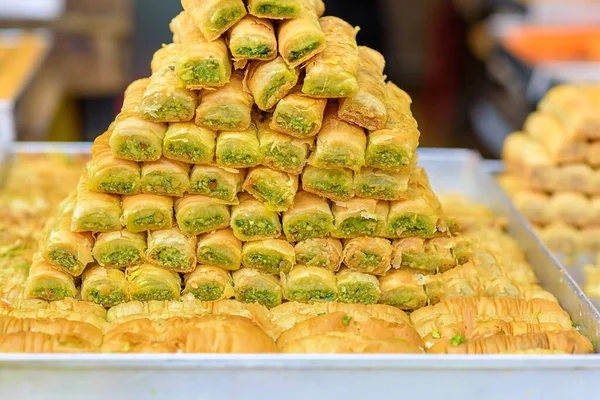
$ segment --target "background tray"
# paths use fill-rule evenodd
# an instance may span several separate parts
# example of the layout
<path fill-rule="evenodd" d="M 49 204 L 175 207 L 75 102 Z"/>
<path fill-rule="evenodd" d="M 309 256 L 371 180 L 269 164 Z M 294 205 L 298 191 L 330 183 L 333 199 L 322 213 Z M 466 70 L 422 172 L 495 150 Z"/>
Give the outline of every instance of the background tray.
<path fill-rule="evenodd" d="M 491 399 L 523 398 L 531 399 L 578 398 L 597 392 L 595 386 L 600 375 L 600 359 L 599 355 L 579 356 L 499 356 L 387 355 L 191 355 L 183 354 L 145 355 L 90 354 L 73 355 L 0 354 L 0 399 L 42 398 L 47 399 L 83 398 L 87 400 L 102 399 L 112 395 L 119 399 L 170 399 L 174 396 L 198 399 L 282 399 L 291 400 L 311 398 L 351 399 L 395 396 L 408 398 Z M 478 154 L 467 150 L 420 149 L 420 163 L 428 172 L 433 188 L 438 194 L 459 193 L 484 204 L 509 221 L 509 233 L 518 240 L 545 288 L 553 293 L 583 332 L 596 344 L 600 336 L 600 315 L 579 289 L 569 274 L 537 239 L 524 219 L 516 210 L 488 172 Z M 30 152 L 61 151 L 73 153 L 87 152 L 89 145 L 17 144 L 14 150 Z"/>

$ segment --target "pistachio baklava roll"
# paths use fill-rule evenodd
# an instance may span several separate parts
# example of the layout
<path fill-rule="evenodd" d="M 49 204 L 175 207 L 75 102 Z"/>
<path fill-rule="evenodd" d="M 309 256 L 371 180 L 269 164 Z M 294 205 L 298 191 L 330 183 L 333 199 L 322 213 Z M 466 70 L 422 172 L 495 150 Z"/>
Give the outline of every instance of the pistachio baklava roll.
<path fill-rule="evenodd" d="M 416 276 L 410 272 L 401 270 L 395 270 L 386 275 L 379 278 L 381 293 L 379 303 L 389 305 L 400 308 L 404 310 L 414 310 L 423 307 L 427 304 L 427 296 L 423 287 Z"/>
<path fill-rule="evenodd" d="M 194 236 L 204 233 L 228 227 L 230 222 L 230 215 L 229 206 L 219 199 L 198 195 L 187 195 L 182 198 L 175 199 L 175 210 L 176 218 L 179 228 L 185 235 Z"/>
<path fill-rule="evenodd" d="M 317 143 L 315 151 L 312 153 L 308 160 L 309 165 L 321 168 L 332 168 L 337 167 L 350 169 L 357 171 L 365 165 L 365 152 L 367 144 L 367 138 L 363 129 L 353 124 L 341 120 L 337 115 L 337 105 L 334 102 L 326 107 L 322 128 L 317 136 Z"/>
<path fill-rule="evenodd" d="M 303 1 L 302 9 L 299 15 L 295 18 L 281 22 L 278 28 L 278 43 L 279 53 L 288 64 L 293 67 L 300 65 L 322 51 L 325 46 L 325 37 L 318 18 L 311 6 Z"/>
<path fill-rule="evenodd" d="M 195 165 L 192 170 L 190 176 L 190 187 L 189 192 L 192 194 L 197 194 L 216 198 L 234 204 L 237 202 L 237 194 L 241 191 L 243 182 L 245 178 L 245 171 L 229 168 L 225 168 L 214 165 Z"/>
<path fill-rule="evenodd" d="M 261 166 L 250 169 L 243 185 L 243 189 L 259 200 L 265 203 L 267 209 L 278 212 L 285 211 L 294 203 L 294 198 L 298 188 L 298 176 L 292 175 Z"/>
<path fill-rule="evenodd" d="M 200 264 L 213 266 L 232 271 L 240 269 L 242 257 L 242 243 L 234 234 L 232 228 L 227 228 L 204 234 L 198 237 L 197 250 L 197 259 Z"/>
<path fill-rule="evenodd" d="M 277 239 L 265 239 L 267 240 L 256 241 L 244 243 L 242 251 L 242 263 L 245 268 L 255 268 L 276 275 L 283 273 L 288 273 L 295 264 L 295 256 L 294 247 L 285 240 Z"/>
<path fill-rule="evenodd" d="M 351 270 L 377 275 L 384 275 L 391 267 L 392 256 L 393 248 L 389 240 L 383 238 L 365 237 L 359 237 L 350 240 L 345 244 L 344 253 L 344 264 Z"/>
<path fill-rule="evenodd" d="M 258 125 L 258 136 L 260 144 L 260 149 L 263 156 L 263 165 L 291 174 L 298 175 L 302 172 L 314 143 L 314 138 L 296 138 L 274 131 L 269 124 L 269 119 Z"/>
<path fill-rule="evenodd" d="M 100 233 L 97 237 L 92 252 L 93 257 L 99 265 L 104 267 L 123 268 L 141 263 L 146 249 L 146 235 L 143 233 L 133 233 L 126 230 L 112 232 Z"/>
<path fill-rule="evenodd" d="M 300 192 L 296 194 L 293 205 L 282 215 L 283 227 L 287 240 L 291 242 L 301 241 L 310 238 L 320 238 L 328 236 L 333 229 L 334 218 L 327 200 L 317 196 L 308 192 Z"/>
<path fill-rule="evenodd" d="M 246 74 L 246 85 L 254 97 L 254 101 L 260 110 L 265 111 L 271 110 L 283 98 L 292 90 L 297 83 L 299 78 L 299 73 L 298 69 L 288 66 L 281 56 L 271 61 L 252 61 L 248 67 Z"/>
<path fill-rule="evenodd" d="M 74 298 L 77 294 L 77 290 L 73 276 L 58 270 L 44 260 L 37 253 L 30 267 L 28 276 L 25 287 L 25 295 L 29 298 L 37 298 L 49 301 L 54 301 L 61 300 L 65 298 Z"/>
<path fill-rule="evenodd" d="M 173 160 L 191 164 L 206 164 L 212 162 L 215 154 L 216 140 L 217 134 L 211 130 L 198 126 L 192 122 L 187 122 L 183 123 L 174 123 L 170 124 L 164 138 L 163 151 L 166 158 Z"/>
<path fill-rule="evenodd" d="M 190 170 L 189 164 L 178 161 L 174 161 L 163 157 L 159 161 L 144 162 L 141 171 L 141 189 L 142 193 L 153 194 L 164 196 L 182 197 L 189 190 L 190 184 L 189 176 Z"/>
<path fill-rule="evenodd" d="M 338 238 L 353 238 L 361 236 L 373 236 L 377 233 L 377 228 L 380 218 L 376 211 L 378 200 L 354 198 L 341 202 L 334 202 L 332 208 L 335 224 L 331 235 Z M 388 215 L 384 215 L 384 220 Z"/>
<path fill-rule="evenodd" d="M 197 96 L 193 91 L 186 89 L 175 73 L 174 68 L 177 57 L 178 45 L 170 44 L 159 50 L 160 54 L 153 58 L 152 66 L 152 74 L 149 82 L 144 92 L 140 106 L 140 111 L 145 119 L 156 122 L 185 122 L 193 119 L 197 103 Z"/>
<path fill-rule="evenodd" d="M 453 250 L 457 245 L 457 241 L 453 238 L 442 238 L 426 239 L 415 237 L 399 239 L 393 242 L 394 251 L 392 264 L 395 269 L 405 269 L 423 274 L 433 274 L 442 273 L 458 265 L 458 259 L 453 255 Z"/>
<path fill-rule="evenodd" d="M 158 160 L 162 154 L 162 144 L 167 128 L 166 124 L 149 121 L 144 118 L 140 111 L 140 107 L 142 99 L 150 80 L 148 78 L 136 80 L 129 85 L 124 94 L 124 99 L 121 111 L 116 117 L 112 133 L 109 140 L 109 144 L 114 155 L 118 158 L 135 161 L 151 161 Z"/>
<path fill-rule="evenodd" d="M 302 176 L 302 186 L 303 190 L 332 200 L 343 201 L 354 197 L 353 176 L 353 172 L 347 169 L 337 168 L 326 169 L 314 167 L 309 165 L 304 170 Z"/>
<path fill-rule="evenodd" d="M 128 195 L 139 193 L 140 187 L 140 167 L 138 163 L 133 161 L 121 159 L 114 156 L 110 148 L 109 142 L 112 131 L 108 131 L 96 139 L 91 149 L 92 159 L 87 165 L 88 181 L 88 186 L 90 190 L 108 193 Z"/>
<path fill-rule="evenodd" d="M 265 61 L 272 60 L 277 57 L 277 40 L 272 22 L 267 19 L 258 18 L 252 15 L 247 15 L 229 30 L 229 48 L 236 64 L 241 63 L 245 66 L 245 60 L 261 60 Z"/>
<path fill-rule="evenodd" d="M 425 172 L 422 169 L 418 168 L 412 176 L 407 193 L 406 199 L 397 201 L 390 203 L 390 208 L 386 223 L 387 229 L 387 236 L 394 238 L 418 236 L 426 238 L 435 236 L 438 231 L 438 224 L 440 220 L 439 212 L 440 208 L 439 201 L 431 189 Z"/>
<path fill-rule="evenodd" d="M 326 45 L 322 52 L 309 61 L 306 67 L 306 75 L 303 86 L 303 92 L 309 96 L 324 98 L 342 98 L 354 95 L 359 90 L 357 76 L 360 59 L 356 39 L 357 29 L 341 19 L 336 17 L 322 17 L 319 22 L 325 35 Z"/>
<path fill-rule="evenodd" d="M 224 86 L 215 90 L 209 90 L 205 89 L 200 92 L 199 99 L 199 105 L 196 111 L 196 124 L 203 127 L 216 131 L 245 131 L 249 129 L 251 122 L 251 112 L 254 101 L 252 95 L 244 90 L 243 85 L 243 72 L 237 71 L 232 74 L 230 81 Z"/>
<path fill-rule="evenodd" d="M 353 123 L 371 131 L 385 128 L 388 116 L 387 109 L 387 98 L 385 86 L 385 78 L 383 74 L 385 66 L 385 59 L 383 55 L 377 51 L 361 45 L 359 49 L 360 62 L 357 77 L 359 89 L 357 93 L 352 96 L 340 100 L 338 114 L 341 119 Z"/>
<path fill-rule="evenodd" d="M 272 238 L 276 238 L 281 235 L 282 229 L 278 213 L 273 211 L 268 210 L 264 203 L 245 193 L 240 196 L 240 204 L 232 206 L 231 213 L 231 227 L 236 238 L 242 241 L 251 241 Z"/>
<path fill-rule="evenodd" d="M 323 301 L 333 302 L 337 299 L 338 293 L 335 275 L 333 272 L 322 268 L 297 265 L 286 275 L 283 284 L 284 297 L 288 300 L 304 303 Z"/>
<path fill-rule="evenodd" d="M 297 18 L 300 14 L 303 7 L 303 0 L 248 0 L 248 9 L 249 13 L 261 18 L 276 19 L 288 19 Z"/>
<path fill-rule="evenodd" d="M 197 236 L 185 236 L 177 226 L 170 229 L 158 230 L 148 232 L 147 249 L 145 253 L 145 257 L 146 261 L 153 264 L 172 271 L 183 273 L 191 272 L 196 266 L 196 252 Z"/>
<path fill-rule="evenodd" d="M 372 275 L 347 269 L 342 269 L 336 274 L 336 278 L 338 291 L 338 301 L 343 303 L 362 304 L 375 304 L 378 302 L 381 295 L 380 285 L 377 277 Z"/>
<path fill-rule="evenodd" d="M 102 305 L 104 307 L 111 307 L 129 301 L 129 290 L 127 280 L 123 271 L 113 268 L 107 268 L 95 265 L 85 271 L 82 277 L 81 290 L 81 294 L 82 300 Z"/>
<path fill-rule="evenodd" d="M 183 294 L 191 294 L 195 299 L 203 301 L 216 301 L 224 299 L 228 299 L 234 296 L 231 277 L 227 271 L 214 266 L 208 266 L 198 265 L 193 271 L 184 276 L 184 287 Z"/>
<path fill-rule="evenodd" d="M 295 250 L 296 262 L 301 265 L 323 268 L 334 272 L 338 271 L 342 263 L 343 255 L 343 247 L 342 242 L 338 239 L 328 237 L 326 238 L 313 238 L 304 240 L 296 243 Z"/>
<path fill-rule="evenodd" d="M 75 204 L 75 192 L 72 192 L 61 204 L 59 213 L 55 221 L 51 225 L 47 236 L 42 246 L 41 255 L 46 262 L 74 276 L 79 276 L 89 263 L 93 262 L 92 253 L 92 248 L 94 245 L 94 238 L 90 232 L 77 233 L 71 231 L 72 217 L 73 211 Z"/>
<path fill-rule="evenodd" d="M 83 174 L 80 179 L 77 188 L 76 203 L 72 213 L 71 230 L 74 232 L 107 232 L 121 229 L 121 201 L 119 196 L 110 194 L 89 191 L 87 175 Z"/>
<path fill-rule="evenodd" d="M 173 222 L 173 199 L 170 197 L 160 196 L 152 194 L 141 194 L 133 196 L 128 196 L 123 198 L 123 209 L 122 222 L 128 231 L 135 233 L 152 230 L 172 228 Z"/>
<path fill-rule="evenodd" d="M 170 26 L 176 44 L 180 44 L 175 65 L 175 73 L 187 89 L 197 90 L 210 87 L 222 87 L 230 80 L 232 67 L 227 46 L 224 39 L 220 38 L 209 42 L 195 25 L 191 16 L 186 12 L 182 12 L 172 20 Z"/>
<path fill-rule="evenodd" d="M 373 131 L 369 133 L 366 155 L 366 164 L 371 167 L 394 171 L 398 171 L 416 162 L 416 150 L 419 144 L 420 133 L 416 121 L 413 117 L 410 108 L 412 101 L 409 95 L 389 81 L 386 86 L 387 107 L 388 117 L 384 129 Z"/>
<path fill-rule="evenodd" d="M 179 300 L 181 289 L 181 277 L 175 272 L 167 270 L 151 264 L 141 264 L 141 265 L 127 268 L 126 272 L 126 276 L 129 286 L 130 297 L 132 301 L 171 300 Z"/>
<path fill-rule="evenodd" d="M 182 0 L 181 2 L 184 9 L 188 14 L 202 34 L 204 38 L 210 41 L 214 41 L 218 38 L 247 14 L 246 8 L 242 0 Z"/>
<path fill-rule="evenodd" d="M 244 268 L 232 273 L 233 279 L 235 296 L 238 301 L 245 303 L 258 303 L 266 307 L 271 308 L 281 304 L 283 295 L 280 279 L 278 276 L 269 274 L 256 269 L 248 268 Z"/>
<path fill-rule="evenodd" d="M 406 193 L 408 189 L 409 180 L 413 169 L 412 165 L 397 172 L 374 168 L 366 167 L 357 172 L 354 177 L 354 187 L 356 196 L 364 198 L 393 201 L 402 199 L 406 197 Z"/>
<path fill-rule="evenodd" d="M 256 126 L 252 123 L 248 130 L 235 132 L 225 131 L 220 132 L 217 138 L 216 153 L 216 161 L 219 166 L 230 168 L 247 168 L 259 165 L 262 161 L 262 155 L 260 151 L 260 143 L 258 139 Z"/>
<path fill-rule="evenodd" d="M 301 86 L 296 86 L 293 90 L 278 103 L 274 111 L 270 126 L 274 130 L 289 135 L 300 138 L 305 138 L 314 137 L 320 131 L 323 121 L 325 109 L 327 105 L 327 99 L 317 98 L 310 97 L 302 93 Z"/>

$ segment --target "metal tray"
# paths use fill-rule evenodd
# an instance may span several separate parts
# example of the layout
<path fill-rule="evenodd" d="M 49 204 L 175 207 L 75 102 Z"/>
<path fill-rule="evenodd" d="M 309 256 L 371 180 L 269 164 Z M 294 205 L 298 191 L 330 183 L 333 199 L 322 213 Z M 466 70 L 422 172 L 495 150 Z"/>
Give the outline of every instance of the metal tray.
<path fill-rule="evenodd" d="M 198 399 L 283 399 L 290 400 L 311 398 L 356 399 L 394 396 L 408 398 L 490 399 L 525 398 L 530 399 L 579 398 L 597 392 L 595 386 L 600 375 L 600 356 L 455 356 L 433 355 L 197 355 L 180 354 L 148 355 L 85 354 L 46 355 L 25 354 L 0 354 L 0 399 L 42 398 L 47 399 L 103 399 L 111 395 L 118 399 L 169 399 L 175 396 Z M 568 273 L 537 239 L 524 219 L 516 210 L 488 172 L 478 154 L 467 150 L 420 149 L 420 163 L 428 172 L 435 191 L 460 193 L 488 206 L 508 220 L 510 233 L 519 241 L 545 288 L 554 293 L 584 334 L 596 342 L 600 337 L 600 315 L 579 289 Z M 85 145 L 65 146 L 31 144 L 15 146 L 17 151 L 40 152 L 50 149 L 76 153 L 85 149 Z"/>

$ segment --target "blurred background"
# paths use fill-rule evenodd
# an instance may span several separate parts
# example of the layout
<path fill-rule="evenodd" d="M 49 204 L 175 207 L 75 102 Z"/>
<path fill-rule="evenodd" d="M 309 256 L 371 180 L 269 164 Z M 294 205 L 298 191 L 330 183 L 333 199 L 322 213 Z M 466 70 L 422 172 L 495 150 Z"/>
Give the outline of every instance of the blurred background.
<path fill-rule="evenodd" d="M 359 43 L 379 50 L 387 57 L 387 76 L 410 93 L 414 101 L 414 109 L 421 128 L 423 146 L 476 148 L 488 157 L 498 157 L 504 137 L 520 127 L 548 88 L 558 83 L 577 81 L 600 81 L 600 2 L 592 0 L 512 1 L 505 0 L 326 0 L 327 14 L 338 16 L 361 28 L 358 38 Z M 0 0 L 0 138 L 15 135 L 20 140 L 91 140 L 105 130 L 121 107 L 123 89 L 134 79 L 150 75 L 149 64 L 154 51 L 172 39 L 167 23 L 181 10 L 180 0 Z"/>

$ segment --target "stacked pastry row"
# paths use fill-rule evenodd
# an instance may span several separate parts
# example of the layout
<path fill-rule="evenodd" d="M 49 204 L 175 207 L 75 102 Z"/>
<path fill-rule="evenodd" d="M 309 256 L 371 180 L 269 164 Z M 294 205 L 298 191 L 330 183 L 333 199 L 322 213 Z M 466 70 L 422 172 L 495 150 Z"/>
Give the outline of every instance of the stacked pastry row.
<path fill-rule="evenodd" d="M 504 144 L 503 157 L 507 172 L 500 180 L 520 211 L 533 223 L 541 238 L 552 250 L 560 252 L 596 252 L 600 250 L 598 210 L 600 190 L 600 115 L 600 86 L 579 86 L 565 85 L 552 88 L 540 103 L 537 110 L 526 121 L 523 131 L 511 134 Z"/>
<path fill-rule="evenodd" d="M 469 256 L 469 243 L 460 237 L 407 237 L 400 233 L 393 242 L 384 237 L 389 221 L 388 204 L 372 200 L 352 200 L 334 205 L 332 211 L 326 200 L 302 191 L 296 197 L 296 203 L 281 217 L 250 195 L 242 195 L 240 203 L 231 207 L 218 203 L 227 212 L 220 223 L 207 225 L 198 233 L 182 227 L 188 219 L 177 218 L 173 226 L 171 208 L 163 213 L 169 221 L 168 227 L 147 225 L 151 215 L 156 220 L 157 211 L 139 207 L 145 214 L 131 216 L 135 229 L 103 231 L 111 217 L 96 199 L 86 207 L 79 203 L 81 193 L 73 194 L 66 199 L 55 222 L 49 224 L 40 253 L 31 268 L 26 289 L 26 296 L 54 300 L 77 295 L 76 279 L 81 276 L 81 294 L 84 299 L 108 306 L 132 299 L 139 300 L 179 298 L 181 290 L 180 272 L 184 274 L 184 295 L 188 293 L 201 300 L 215 300 L 234 296 L 243 301 L 257 301 L 270 307 L 281 303 L 282 299 L 304 301 L 337 299 L 348 302 L 371 303 L 381 301 L 405 308 L 420 306 L 423 301 L 403 303 L 386 297 L 386 288 L 399 277 L 412 278 L 412 273 L 433 274 L 444 271 L 466 262 Z M 210 209 L 205 201 L 193 211 L 193 215 L 206 216 Z M 391 269 L 404 270 L 404 274 L 386 276 Z M 87 191 L 87 195 L 112 196 Z M 125 209 L 121 218 L 128 218 Z M 155 196 L 159 202 L 166 197 Z"/>
<path fill-rule="evenodd" d="M 449 299 L 414 312 L 409 316 L 399 309 L 384 305 L 352 305 L 340 303 L 286 303 L 269 310 L 258 304 L 244 304 L 230 299 L 208 303 L 194 300 L 184 302 L 170 301 L 130 302 L 106 310 L 100 306 L 82 301 L 65 300 L 56 302 L 24 302 L 19 309 L 0 310 L 0 352 L 53 353 L 58 352 L 159 353 L 400 353 L 501 354 L 585 354 L 595 352 L 592 344 L 572 326 L 570 317 L 557 303 L 539 299 L 529 300 L 468 297 Z"/>

